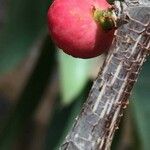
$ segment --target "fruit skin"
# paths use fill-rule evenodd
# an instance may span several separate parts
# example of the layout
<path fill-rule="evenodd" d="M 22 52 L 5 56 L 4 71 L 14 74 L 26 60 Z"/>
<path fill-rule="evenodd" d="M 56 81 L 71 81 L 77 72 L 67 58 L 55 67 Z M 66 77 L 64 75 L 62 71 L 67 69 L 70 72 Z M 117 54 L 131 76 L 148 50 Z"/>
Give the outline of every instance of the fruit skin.
<path fill-rule="evenodd" d="M 95 57 L 99 55 L 108 50 L 111 44 L 113 38 L 114 30 L 104 31 L 100 25 L 94 20 L 93 15 L 93 8 L 104 10 L 105 10 L 111 6 L 105 1 L 107 0 L 54 0 L 48 11 L 48 24 L 50 33 L 53 39 L 57 46 L 63 50 L 66 53 L 73 56 L 73 57 L 86 58 L 90 58 Z"/>

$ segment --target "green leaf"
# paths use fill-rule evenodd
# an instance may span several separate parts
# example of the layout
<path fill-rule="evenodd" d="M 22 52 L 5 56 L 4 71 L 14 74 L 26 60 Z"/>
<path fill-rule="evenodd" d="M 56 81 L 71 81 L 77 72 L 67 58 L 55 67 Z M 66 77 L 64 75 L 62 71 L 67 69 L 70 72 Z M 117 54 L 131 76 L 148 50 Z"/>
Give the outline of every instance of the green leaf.
<path fill-rule="evenodd" d="M 149 143 L 150 137 L 150 60 L 145 63 L 142 71 L 135 88 L 134 89 L 133 96 L 133 100 L 134 112 L 136 120 L 139 136 L 142 143 L 141 143 L 143 147 L 142 146 L 142 150 L 149 150 L 150 148 L 150 141 Z"/>
<path fill-rule="evenodd" d="M 78 95 L 83 89 L 89 78 L 89 74 L 91 67 L 92 62 L 93 64 L 93 59 L 88 60 L 76 58 L 74 58 L 64 53 L 60 50 L 60 51 L 58 55 L 59 63 L 59 67 L 60 83 L 62 98 L 62 102 L 65 106 L 66 105 L 72 102 Z"/>
<path fill-rule="evenodd" d="M 32 46 L 40 36 L 43 31 L 45 32 L 46 28 L 46 16 L 49 3 L 47 0 L 9 0 L 8 7 L 6 14 L 7 14 L 6 21 L 4 25 L 3 29 L 0 33 L 0 73 L 2 73 L 13 67 L 21 61 L 28 53 Z"/>
<path fill-rule="evenodd" d="M 10 116 L 3 130 L 0 135 L 0 150 L 11 150 L 11 147 L 13 143 L 17 136 L 18 135 L 22 132 L 25 125 L 31 118 L 40 101 L 43 94 L 48 83 L 49 83 L 50 75 L 53 69 L 55 60 L 55 49 L 49 38 L 47 38 L 42 48 L 41 47 L 41 52 L 34 69 L 28 81 L 24 90 L 21 95 L 15 108 L 13 113 Z"/>

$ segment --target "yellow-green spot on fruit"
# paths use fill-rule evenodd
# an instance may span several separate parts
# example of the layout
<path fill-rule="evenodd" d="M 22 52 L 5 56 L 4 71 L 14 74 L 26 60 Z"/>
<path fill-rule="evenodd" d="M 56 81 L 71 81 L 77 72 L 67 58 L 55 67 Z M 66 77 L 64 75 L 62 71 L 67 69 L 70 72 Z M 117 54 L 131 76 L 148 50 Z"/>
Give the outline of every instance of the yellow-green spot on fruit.
<path fill-rule="evenodd" d="M 111 29 L 115 28 L 115 26 L 112 10 L 110 9 L 106 10 L 102 10 L 96 9 L 94 7 L 93 12 L 93 16 L 95 20 L 103 29 L 107 31 L 107 30 L 111 30 Z"/>

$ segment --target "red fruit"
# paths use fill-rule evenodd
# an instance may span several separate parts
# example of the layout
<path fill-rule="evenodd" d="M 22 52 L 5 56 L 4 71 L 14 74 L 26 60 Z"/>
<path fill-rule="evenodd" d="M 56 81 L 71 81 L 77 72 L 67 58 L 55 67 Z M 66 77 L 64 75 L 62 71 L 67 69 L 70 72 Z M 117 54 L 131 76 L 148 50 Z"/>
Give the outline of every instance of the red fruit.
<path fill-rule="evenodd" d="M 54 0 L 48 11 L 48 22 L 50 33 L 54 41 L 59 48 L 63 49 L 64 52 L 75 57 L 84 58 L 89 58 L 97 56 L 108 50 L 111 44 L 113 37 L 114 29 L 110 30 L 104 30 L 100 24 L 94 18 L 93 13 L 95 9 L 98 10 L 105 10 L 111 7 L 110 6 L 106 1 L 107 0 Z"/>

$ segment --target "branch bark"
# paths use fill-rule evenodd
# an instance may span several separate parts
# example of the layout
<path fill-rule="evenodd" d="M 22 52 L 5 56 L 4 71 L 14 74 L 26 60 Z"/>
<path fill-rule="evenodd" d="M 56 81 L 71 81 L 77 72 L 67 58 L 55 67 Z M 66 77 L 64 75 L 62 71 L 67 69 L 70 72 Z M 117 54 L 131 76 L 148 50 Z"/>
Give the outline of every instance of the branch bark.
<path fill-rule="evenodd" d="M 72 128 L 68 134 L 64 142 L 60 148 L 62 150 L 106 150 L 110 149 L 112 140 L 116 129 L 118 128 L 118 124 L 120 119 L 123 114 L 123 109 L 127 107 L 129 97 L 134 84 L 137 80 L 137 78 L 142 66 L 145 61 L 150 49 L 150 7 L 146 5 L 150 1 L 143 1 L 146 2 L 142 4 L 137 1 L 133 1 L 125 0 L 122 7 L 118 6 L 118 1 L 115 6 L 119 8 L 118 10 L 123 14 L 118 13 L 119 17 L 122 17 L 122 22 L 128 22 L 117 29 L 115 35 L 114 40 L 107 58 L 104 63 L 103 68 L 94 82 L 88 98 L 74 124 Z"/>

